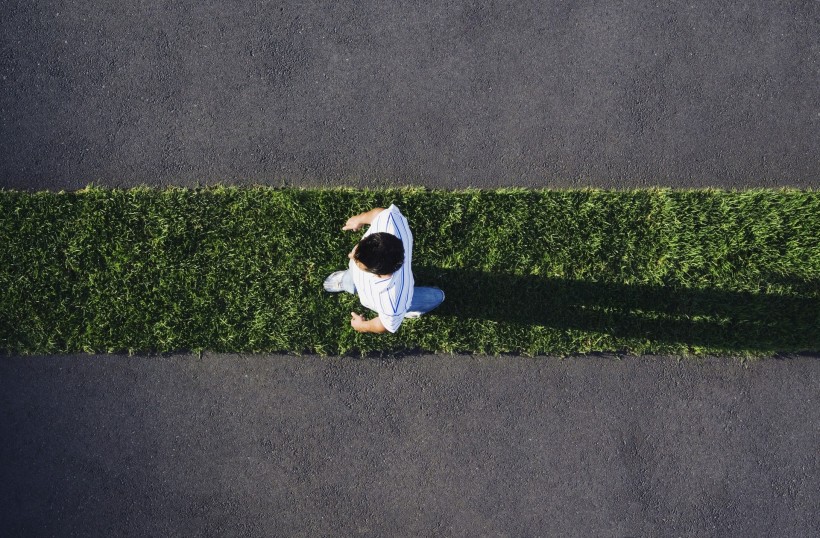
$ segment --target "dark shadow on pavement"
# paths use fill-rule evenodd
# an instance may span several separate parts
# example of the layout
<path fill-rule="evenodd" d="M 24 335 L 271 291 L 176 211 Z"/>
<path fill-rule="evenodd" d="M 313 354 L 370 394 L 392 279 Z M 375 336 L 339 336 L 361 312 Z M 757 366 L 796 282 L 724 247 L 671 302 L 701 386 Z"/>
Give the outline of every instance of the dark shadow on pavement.
<path fill-rule="evenodd" d="M 801 282 L 796 288 L 804 296 L 780 295 L 716 289 L 703 289 L 570 280 L 561 278 L 493 273 L 472 270 L 413 267 L 417 285 L 438 286 L 446 292 L 447 300 L 435 311 L 438 316 L 446 316 L 607 333 L 617 337 L 684 343 L 694 346 L 713 346 L 742 350 L 820 350 L 820 281 Z"/>

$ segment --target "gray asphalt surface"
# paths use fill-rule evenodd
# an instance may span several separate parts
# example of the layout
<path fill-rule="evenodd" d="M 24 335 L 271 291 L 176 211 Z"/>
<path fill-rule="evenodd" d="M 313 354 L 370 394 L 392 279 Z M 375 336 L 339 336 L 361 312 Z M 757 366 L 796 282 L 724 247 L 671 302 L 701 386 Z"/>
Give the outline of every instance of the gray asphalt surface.
<path fill-rule="evenodd" d="M 529 186 L 820 187 L 820 3 L 814 2 L 490 2 L 382 3 L 378 2 L 96 2 L 0 0 L 0 187 L 73 190 L 93 181 L 107 186 L 231 184 L 467 187 Z M 768 360 L 744 366 L 727 359 L 627 358 L 540 359 L 431 356 L 377 359 L 218 355 L 159 357 L 3 357 L 0 365 L 0 527 L 4 536 L 487 535 L 514 536 L 819 536 L 820 355 Z"/>
<path fill-rule="evenodd" d="M 691 360 L 596 357 L 560 360 L 419 356 L 396 360 L 203 355 L 162 357 L 86 356 L 17 358 L 0 361 L 1 446 L 0 524 L 5 536 L 623 536 L 816 536 L 820 530 L 820 397 L 820 356 L 765 361 L 744 366 L 722 359 Z"/>
<path fill-rule="evenodd" d="M 363 0 L 324 3 L 202 0 L 121 2 L 0 0 L 2 31 L 0 109 L 0 185 L 34 189 L 81 188 L 89 182 L 127 186 L 226 182 L 305 185 L 424 185 L 432 187 L 555 186 L 820 186 L 820 3 L 813 1 L 645 1 L 387 2 Z"/>

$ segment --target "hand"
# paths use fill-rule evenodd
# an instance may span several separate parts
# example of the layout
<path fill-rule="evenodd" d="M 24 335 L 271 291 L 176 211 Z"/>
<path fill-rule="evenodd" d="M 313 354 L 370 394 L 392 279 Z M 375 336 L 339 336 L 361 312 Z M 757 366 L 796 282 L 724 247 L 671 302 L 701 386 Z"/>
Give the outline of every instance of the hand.
<path fill-rule="evenodd" d="M 378 334 L 388 332 L 378 317 L 375 317 L 369 321 L 355 312 L 351 312 L 351 327 L 358 332 L 362 332 Z"/>
<path fill-rule="evenodd" d="M 357 216 L 350 217 L 347 221 L 342 230 L 357 231 L 362 228 L 364 224 L 359 217 L 361 215 L 355 215 Z"/>
<path fill-rule="evenodd" d="M 365 328 L 364 324 L 366 323 L 366 320 L 360 315 L 355 312 L 351 312 L 351 325 L 353 329 L 361 333 Z"/>

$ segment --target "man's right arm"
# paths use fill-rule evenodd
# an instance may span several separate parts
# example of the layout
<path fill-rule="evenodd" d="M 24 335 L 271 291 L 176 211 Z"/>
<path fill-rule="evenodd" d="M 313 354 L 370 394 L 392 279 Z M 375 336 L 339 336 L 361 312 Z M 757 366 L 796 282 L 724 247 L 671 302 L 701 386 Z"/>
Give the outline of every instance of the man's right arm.
<path fill-rule="evenodd" d="M 362 226 L 371 224 L 378 214 L 385 210 L 383 208 L 375 208 L 370 211 L 353 216 L 348 219 L 345 225 L 342 229 L 353 231 L 359 230 Z"/>

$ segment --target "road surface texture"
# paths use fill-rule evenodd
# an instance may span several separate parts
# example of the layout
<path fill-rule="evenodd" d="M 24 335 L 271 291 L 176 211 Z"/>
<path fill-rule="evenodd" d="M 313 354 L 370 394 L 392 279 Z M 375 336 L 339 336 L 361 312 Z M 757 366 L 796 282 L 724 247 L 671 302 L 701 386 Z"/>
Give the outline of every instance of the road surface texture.
<path fill-rule="evenodd" d="M 204 354 L 157 357 L 87 356 L 17 358 L 0 361 L 2 460 L 0 527 L 6 536 L 704 536 L 817 536 L 820 531 L 820 360 L 816 357 L 773 359 L 743 366 L 727 359 L 618 358 L 603 356 L 558 360 L 509 357 L 413 356 L 397 359 L 355 359 Z"/>
<path fill-rule="evenodd" d="M 820 3 L 802 1 L 582 2 L 342 2 L 188 1 L 93 2 L 0 0 L 0 188 L 74 190 L 92 182 L 105 186 L 229 184 L 469 187 L 820 187 Z M 728 358 L 555 358 L 416 356 L 368 358 L 206 355 L 7 357 L 0 358 L 0 528 L 5 536 L 820 536 L 820 355 L 779 358 L 743 365 Z"/>
<path fill-rule="evenodd" d="M 246 183 L 305 185 L 422 185 L 441 188 L 515 186 L 683 187 L 820 186 L 820 2 L 799 0 L 789 2 L 704 0 L 648 2 L 642 0 L 473 2 L 386 2 L 378 0 L 323 2 L 189 0 L 124 2 L 0 0 L 2 34 L 0 102 L 0 185 L 33 189 L 77 189 L 92 181 L 102 185 Z"/>

